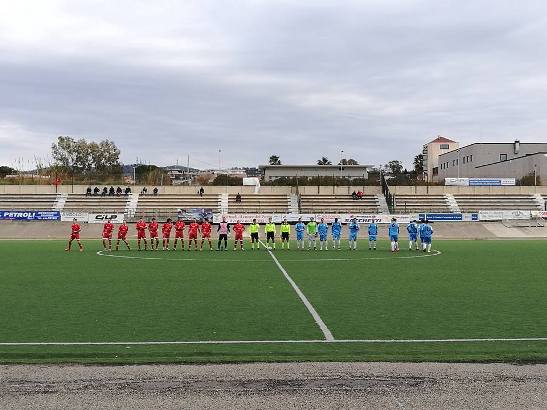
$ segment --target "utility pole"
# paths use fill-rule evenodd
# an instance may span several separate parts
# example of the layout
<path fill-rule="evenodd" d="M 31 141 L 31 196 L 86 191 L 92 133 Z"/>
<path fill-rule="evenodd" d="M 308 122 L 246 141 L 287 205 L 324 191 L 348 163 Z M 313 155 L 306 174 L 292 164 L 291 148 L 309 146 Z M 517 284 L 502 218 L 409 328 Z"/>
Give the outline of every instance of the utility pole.
<path fill-rule="evenodd" d="M 188 154 L 188 158 L 186 160 L 186 178 L 188 178 L 188 184 L 189 186 L 191 182 L 190 179 L 190 154 Z"/>
<path fill-rule="evenodd" d="M 342 172 L 343 168 L 342 159 L 344 151 L 342 149 L 340 152 L 340 178 L 342 178 Z"/>

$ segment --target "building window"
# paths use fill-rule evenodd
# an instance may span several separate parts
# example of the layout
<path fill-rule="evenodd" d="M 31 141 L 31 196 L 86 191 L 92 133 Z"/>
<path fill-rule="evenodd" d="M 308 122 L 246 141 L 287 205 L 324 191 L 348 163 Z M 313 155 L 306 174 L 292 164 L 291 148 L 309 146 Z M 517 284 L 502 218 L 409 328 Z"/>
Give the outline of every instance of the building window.
<path fill-rule="evenodd" d="M 443 150 L 449 150 L 449 144 L 440 144 L 440 149 Z"/>
<path fill-rule="evenodd" d="M 433 172 L 433 176 L 437 176 L 438 174 L 438 167 L 434 167 L 432 171 L 433 171 L 432 174 Z"/>
<path fill-rule="evenodd" d="M 464 158 L 463 156 L 463 164 L 466 164 L 467 159 L 466 155 Z"/>
<path fill-rule="evenodd" d="M 500 154 L 500 161 L 507 161 L 507 154 Z"/>
<path fill-rule="evenodd" d="M 473 157 L 471 154 L 469 157 L 469 162 L 473 162 Z"/>

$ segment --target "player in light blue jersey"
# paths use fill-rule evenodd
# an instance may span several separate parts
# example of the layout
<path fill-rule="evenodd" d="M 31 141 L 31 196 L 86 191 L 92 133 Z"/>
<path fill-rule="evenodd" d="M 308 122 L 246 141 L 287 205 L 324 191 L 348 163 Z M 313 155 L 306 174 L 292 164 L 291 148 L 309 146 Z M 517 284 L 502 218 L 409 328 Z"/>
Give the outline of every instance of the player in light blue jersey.
<path fill-rule="evenodd" d="M 422 244 L 423 252 L 431 253 L 431 249 L 433 230 L 431 226 L 430 226 L 428 221 L 426 220 L 423 225 L 423 235 Z"/>
<path fill-rule="evenodd" d="M 302 221 L 302 218 L 299 218 L 298 221 L 295 226 L 296 235 L 297 243 L 297 248 L 303 250 L 305 249 L 304 240 L 304 234 L 306 226 L 305 225 Z"/>
<path fill-rule="evenodd" d="M 320 243 L 320 250 L 323 250 L 323 245 L 325 250 L 328 250 L 328 245 L 327 241 L 328 235 L 328 226 L 329 225 L 324 222 L 324 218 L 321 218 L 319 223 L 317 227 Z"/>
<path fill-rule="evenodd" d="M 333 245 L 333 249 L 337 249 L 340 250 L 340 242 L 342 227 L 341 223 L 338 220 L 336 217 L 331 227 L 332 233 Z"/>
<path fill-rule="evenodd" d="M 409 239 L 409 251 L 412 251 L 413 247 L 414 246 L 416 250 L 419 250 L 419 246 L 417 240 L 418 230 L 418 226 L 415 220 L 413 220 L 408 224 L 406 228 L 408 233 Z"/>
<path fill-rule="evenodd" d="M 356 218 L 353 218 L 350 223 L 348 227 L 349 235 L 349 249 L 352 250 L 356 250 L 357 242 L 357 238 L 360 227 L 358 223 Z"/>
<path fill-rule="evenodd" d="M 391 224 L 390 224 L 388 229 L 390 242 L 391 242 L 391 252 L 398 252 L 399 250 L 398 238 L 399 234 L 399 226 L 397 222 L 396 218 L 392 218 Z"/>
<path fill-rule="evenodd" d="M 378 226 L 375 222 L 371 222 L 368 227 L 369 245 L 369 250 L 376 250 L 376 244 L 378 232 Z"/>
<path fill-rule="evenodd" d="M 418 229 L 418 234 L 422 248 L 424 244 L 424 236 L 425 222 L 424 220 L 420 220 L 419 222 Z"/>

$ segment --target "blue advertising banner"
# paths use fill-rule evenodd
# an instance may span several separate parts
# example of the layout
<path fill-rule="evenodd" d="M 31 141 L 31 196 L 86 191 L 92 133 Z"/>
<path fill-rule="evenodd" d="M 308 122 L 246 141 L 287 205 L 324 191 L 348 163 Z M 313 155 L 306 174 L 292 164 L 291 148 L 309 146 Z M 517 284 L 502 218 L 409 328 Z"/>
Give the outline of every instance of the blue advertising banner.
<path fill-rule="evenodd" d="M 4 210 L 0 210 L 0 220 L 23 220 L 27 221 L 44 220 L 61 220 L 61 215 L 59 211 L 35 211 L 19 210 L 15 211 L 11 210 L 8 211 Z"/>
<path fill-rule="evenodd" d="M 448 186 L 516 186 L 516 178 L 445 178 L 445 185 Z"/>
<path fill-rule="evenodd" d="M 469 186 L 512 186 L 516 185 L 516 180 L 513 178 L 469 178 L 468 182 Z"/>
<path fill-rule="evenodd" d="M 463 214 L 459 213 L 429 213 L 425 214 L 423 213 L 418 215 L 418 216 L 420 220 L 437 221 L 463 221 Z"/>

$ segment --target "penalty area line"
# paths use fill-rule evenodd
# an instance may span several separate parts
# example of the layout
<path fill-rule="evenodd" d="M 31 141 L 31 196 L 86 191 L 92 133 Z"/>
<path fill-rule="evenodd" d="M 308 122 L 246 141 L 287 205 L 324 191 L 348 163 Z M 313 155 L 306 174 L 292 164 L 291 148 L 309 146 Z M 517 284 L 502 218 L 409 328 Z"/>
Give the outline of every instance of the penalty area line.
<path fill-rule="evenodd" d="M 262 246 L 265 247 L 275 263 L 286 279 L 290 284 L 301 300 L 321 330 L 325 338 L 325 340 L 331 342 L 335 340 L 331 332 L 326 325 L 314 307 L 280 263 L 277 258 L 269 248 L 269 247 L 261 241 L 259 241 Z"/>
<path fill-rule="evenodd" d="M 118 345 L 135 346 L 170 345 L 231 345 L 254 344 L 347 344 L 355 343 L 368 344 L 390 344 L 435 343 L 460 343 L 503 342 L 547 342 L 547 337 L 533 337 L 529 338 L 464 338 L 460 339 L 456 338 L 444 339 L 335 339 L 329 340 L 323 339 L 313 340 L 220 340 L 216 341 L 212 340 L 206 341 L 155 341 L 109 342 L 0 342 L 0 346 L 114 346 Z"/>

